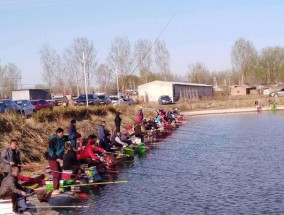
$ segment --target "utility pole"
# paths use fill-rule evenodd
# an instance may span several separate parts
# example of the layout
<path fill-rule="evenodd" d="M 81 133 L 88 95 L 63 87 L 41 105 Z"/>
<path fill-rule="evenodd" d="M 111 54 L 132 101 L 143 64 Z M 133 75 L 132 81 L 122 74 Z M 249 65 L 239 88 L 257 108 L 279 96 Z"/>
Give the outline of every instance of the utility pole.
<path fill-rule="evenodd" d="M 118 74 L 118 70 L 116 65 L 116 72 L 117 86 L 117 92 L 118 100 L 118 104 L 120 104 L 120 99 L 119 86 Z"/>
<path fill-rule="evenodd" d="M 86 64 L 84 52 L 83 53 L 83 57 L 82 61 L 83 71 L 85 82 L 85 88 L 86 100 L 86 104 L 87 108 L 89 106 L 88 99 L 88 92 L 87 81 L 86 68 Z"/>

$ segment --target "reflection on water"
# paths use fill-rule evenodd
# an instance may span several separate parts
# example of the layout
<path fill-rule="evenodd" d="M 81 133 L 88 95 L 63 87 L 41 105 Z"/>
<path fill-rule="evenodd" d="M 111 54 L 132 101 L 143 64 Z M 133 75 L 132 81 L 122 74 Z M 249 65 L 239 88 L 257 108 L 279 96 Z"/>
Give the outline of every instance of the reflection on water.
<path fill-rule="evenodd" d="M 283 125 L 284 113 L 279 112 L 275 114 L 263 112 L 259 114 L 217 115 L 191 118 L 187 124 L 179 128 L 168 140 L 151 150 L 146 158 L 138 159 L 132 164 L 124 167 L 123 172 L 117 176 L 117 180 L 128 180 L 127 184 L 105 186 L 90 192 L 89 200 L 81 200 L 74 204 L 91 204 L 90 208 L 67 211 L 63 214 L 284 214 L 284 138 Z"/>

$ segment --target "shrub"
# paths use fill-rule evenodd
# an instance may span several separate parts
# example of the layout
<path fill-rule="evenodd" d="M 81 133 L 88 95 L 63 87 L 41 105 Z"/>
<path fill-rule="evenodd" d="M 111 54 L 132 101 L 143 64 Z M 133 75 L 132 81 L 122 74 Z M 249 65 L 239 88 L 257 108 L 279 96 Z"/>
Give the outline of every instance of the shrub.
<path fill-rule="evenodd" d="M 0 122 L 0 132 L 2 133 L 7 132 L 11 132 L 12 130 L 12 126 L 7 119 L 2 116 L 1 115 Z"/>
<path fill-rule="evenodd" d="M 71 118 L 78 119 L 88 118 L 92 115 L 101 116 L 106 116 L 108 111 L 112 113 L 116 113 L 116 109 L 114 107 L 108 106 L 92 106 L 87 108 L 85 107 L 58 107 L 52 110 L 48 109 L 43 109 L 38 111 L 33 115 L 33 119 L 34 119 L 39 122 L 50 122 L 55 121 L 61 119 L 67 119 Z"/>

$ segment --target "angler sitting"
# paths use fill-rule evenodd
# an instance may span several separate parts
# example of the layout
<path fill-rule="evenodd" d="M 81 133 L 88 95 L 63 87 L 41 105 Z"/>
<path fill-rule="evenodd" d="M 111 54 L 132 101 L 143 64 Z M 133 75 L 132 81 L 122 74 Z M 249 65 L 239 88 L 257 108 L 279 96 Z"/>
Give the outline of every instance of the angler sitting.
<path fill-rule="evenodd" d="M 80 168 L 80 166 L 79 162 L 77 158 L 77 154 L 73 147 L 72 148 L 71 144 L 67 143 L 66 145 L 67 153 L 64 155 L 63 160 L 63 170 L 72 170 L 72 174 L 75 175 L 79 172 Z"/>
<path fill-rule="evenodd" d="M 111 152 L 112 143 L 110 139 L 110 132 L 107 132 L 106 136 L 105 141 L 101 142 L 101 143 L 100 147 L 104 149 L 105 151 L 110 152 Z"/>
<path fill-rule="evenodd" d="M 103 161 L 103 156 L 106 151 L 102 148 L 97 146 L 96 147 L 97 137 L 96 135 L 91 135 L 88 137 L 88 141 L 87 144 L 84 149 L 80 150 L 77 155 L 78 160 L 82 160 L 87 162 L 89 166 L 92 165 L 93 161 L 95 163 L 100 163 L 98 162 Z M 100 157 L 98 153 L 102 153 Z"/>
<path fill-rule="evenodd" d="M 18 213 L 18 201 L 17 196 L 18 194 L 24 196 L 26 196 L 27 195 L 23 188 L 19 185 L 17 177 L 19 173 L 20 170 L 19 169 L 17 166 L 13 166 L 11 169 L 11 173 L 8 174 L 3 180 L 1 184 L 0 191 L 0 198 L 3 199 L 12 199 L 12 203 L 13 211 L 14 213 Z"/>
<path fill-rule="evenodd" d="M 112 139 L 113 139 L 113 145 L 119 148 L 123 147 L 123 148 L 128 146 L 128 145 L 127 143 L 122 141 L 121 138 L 121 134 L 120 132 L 116 132 L 116 136 L 115 134 Z"/>

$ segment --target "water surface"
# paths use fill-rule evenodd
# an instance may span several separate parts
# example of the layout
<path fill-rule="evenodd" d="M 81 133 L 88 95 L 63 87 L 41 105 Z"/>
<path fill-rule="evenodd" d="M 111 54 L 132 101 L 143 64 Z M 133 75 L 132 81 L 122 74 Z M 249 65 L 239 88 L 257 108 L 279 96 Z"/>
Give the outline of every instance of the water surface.
<path fill-rule="evenodd" d="M 70 203 L 84 205 L 90 204 L 91 208 L 64 211 L 64 214 L 168 214 L 284 214 L 284 135 L 283 128 L 284 112 L 264 112 L 259 114 L 252 113 L 225 115 L 214 115 L 190 118 L 187 124 L 179 128 L 165 141 L 150 151 L 147 157 L 134 160 L 134 164 L 129 164 L 124 167 L 123 172 L 116 176 L 115 180 L 128 180 L 127 184 L 105 186 L 90 192 L 90 198 L 86 200 L 77 200 Z"/>

